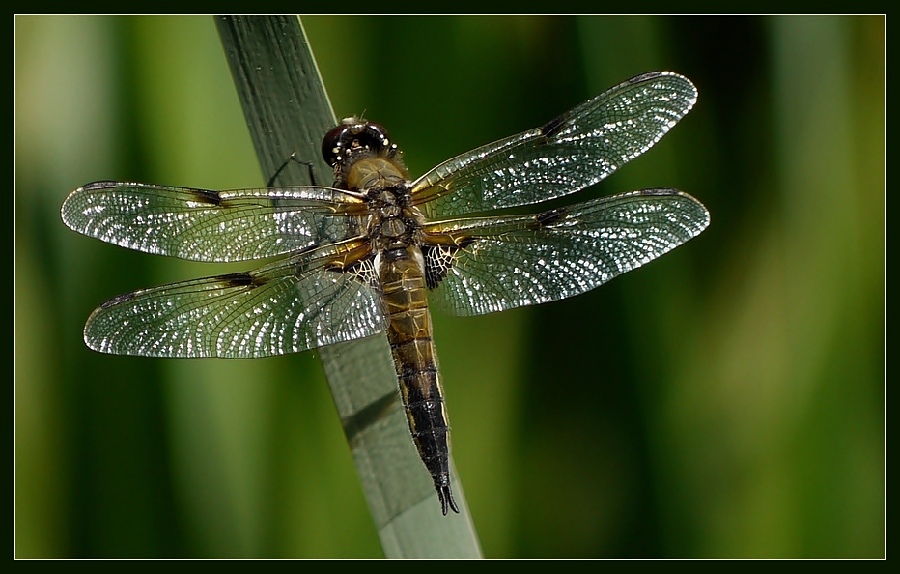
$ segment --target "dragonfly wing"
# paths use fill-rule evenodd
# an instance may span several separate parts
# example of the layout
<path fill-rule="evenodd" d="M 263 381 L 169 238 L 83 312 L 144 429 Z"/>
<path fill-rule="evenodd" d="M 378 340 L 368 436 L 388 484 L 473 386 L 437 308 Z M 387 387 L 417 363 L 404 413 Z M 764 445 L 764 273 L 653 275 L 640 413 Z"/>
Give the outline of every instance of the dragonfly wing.
<path fill-rule="evenodd" d="M 654 259 L 696 236 L 708 226 L 710 216 L 704 206 L 689 195 L 673 189 L 649 189 L 603 198 L 534 215 L 475 218 L 432 222 L 425 227 L 426 234 L 434 234 L 423 249 L 426 261 L 426 277 L 439 307 L 453 315 L 470 316 L 567 298 L 587 291 Z"/>
<path fill-rule="evenodd" d="M 687 78 L 671 72 L 653 72 L 635 77 L 582 104 L 542 126 L 492 143 L 442 163 L 414 182 L 412 191 L 414 203 L 427 203 L 432 216 L 453 216 L 530 204 L 570 194 L 601 181 L 627 162 L 648 150 L 688 112 L 696 101 L 698 91 Z"/>
<path fill-rule="evenodd" d="M 93 349 L 104 353 L 160 357 L 199 358 L 204 357 L 235 358 L 255 358 L 291 353 L 372 335 L 384 330 L 384 319 L 377 287 L 377 278 L 371 258 L 359 260 L 352 267 L 341 270 L 332 265 L 342 256 L 336 245 L 305 252 L 249 273 L 235 273 L 175 283 L 129 293 L 110 300 L 95 310 L 86 323 L 84 337 L 86 344 Z"/>
<path fill-rule="evenodd" d="M 109 181 L 90 184 L 73 191 L 63 204 L 61 216 L 70 229 L 106 242 L 149 253 L 173 256 L 190 260 L 213 262 L 240 261 L 268 257 L 300 250 L 322 242 L 340 241 L 358 235 L 361 224 L 359 217 L 346 214 L 362 205 L 358 199 L 340 190 L 316 187 L 264 188 L 221 191 Z"/>

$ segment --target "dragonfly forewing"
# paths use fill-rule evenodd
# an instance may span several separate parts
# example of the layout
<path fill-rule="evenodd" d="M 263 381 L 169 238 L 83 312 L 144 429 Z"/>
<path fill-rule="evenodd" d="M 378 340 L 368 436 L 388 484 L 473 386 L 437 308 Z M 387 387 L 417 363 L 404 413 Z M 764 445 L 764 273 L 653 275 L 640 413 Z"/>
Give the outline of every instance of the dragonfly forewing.
<path fill-rule="evenodd" d="M 453 216 L 537 203 L 570 194 L 601 181 L 627 162 L 647 151 L 689 111 L 697 99 L 697 90 L 687 78 L 671 72 L 655 72 L 637 76 L 580 105 L 542 126 L 492 143 L 441 163 L 413 183 L 413 203 L 427 203 L 432 216 Z"/>
<path fill-rule="evenodd" d="M 206 262 L 222 262 L 258 259 L 298 251 L 316 244 L 341 241 L 360 234 L 361 219 L 349 214 L 365 209 L 359 198 L 339 189 L 316 187 L 240 189 L 222 191 L 110 181 L 90 184 L 73 191 L 62 206 L 62 219 L 72 230 L 106 242 L 144 252 Z"/>

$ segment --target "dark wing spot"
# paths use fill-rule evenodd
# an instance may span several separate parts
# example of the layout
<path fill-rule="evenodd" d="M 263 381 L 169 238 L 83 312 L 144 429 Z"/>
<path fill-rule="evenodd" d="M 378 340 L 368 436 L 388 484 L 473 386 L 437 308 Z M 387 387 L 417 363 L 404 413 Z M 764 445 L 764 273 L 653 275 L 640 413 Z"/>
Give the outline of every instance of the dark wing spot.
<path fill-rule="evenodd" d="M 138 295 L 139 291 L 134 291 L 132 292 L 126 293 L 115 297 L 109 300 L 104 302 L 100 305 L 100 309 L 106 309 L 111 307 L 128 301 L 134 299 Z"/>
<path fill-rule="evenodd" d="M 472 238 L 466 238 L 455 244 L 427 244 L 422 246 L 424 261 L 425 259 L 425 272 L 426 286 L 430 289 L 435 289 L 438 285 L 447 275 L 455 262 L 455 255 L 459 250 L 467 248 L 476 241 Z"/>
<path fill-rule="evenodd" d="M 100 181 L 87 184 L 81 188 L 87 191 L 101 189 L 107 189 L 117 187 L 119 182 L 106 180 L 107 181 Z"/>
<path fill-rule="evenodd" d="M 327 272 L 344 274 L 351 278 L 377 290 L 380 289 L 379 277 L 375 265 L 375 256 L 371 252 L 367 252 L 361 257 L 348 263 L 342 260 L 335 260 L 327 263 L 321 268 Z M 303 273 L 303 269 L 298 269 L 298 273 Z"/>
<path fill-rule="evenodd" d="M 644 196 L 664 196 L 679 195 L 679 191 L 667 188 L 655 188 L 653 189 L 645 189 L 638 191 L 639 195 Z"/>
<path fill-rule="evenodd" d="M 633 85 L 653 78 L 660 77 L 664 75 L 659 72 L 648 72 L 637 75 L 631 78 L 622 84 L 629 85 Z"/>
<path fill-rule="evenodd" d="M 565 125 L 566 121 L 565 116 L 560 116 L 548 122 L 543 126 L 541 127 L 541 131 L 545 137 L 550 138 L 554 137 L 559 131 L 561 127 Z"/>
<path fill-rule="evenodd" d="M 218 191 L 190 188 L 186 190 L 194 197 L 197 202 L 211 204 L 209 205 L 219 206 L 222 202 L 222 197 Z"/>
<path fill-rule="evenodd" d="M 567 213 L 567 208 L 559 208 L 542 213 L 537 215 L 535 219 L 535 228 L 538 229 L 551 226 L 564 218 Z"/>
<path fill-rule="evenodd" d="M 255 277 L 249 273 L 233 273 L 217 276 L 216 279 L 222 283 L 225 288 L 232 288 L 248 286 L 252 285 L 257 287 L 266 283 L 268 281 L 261 277 Z"/>

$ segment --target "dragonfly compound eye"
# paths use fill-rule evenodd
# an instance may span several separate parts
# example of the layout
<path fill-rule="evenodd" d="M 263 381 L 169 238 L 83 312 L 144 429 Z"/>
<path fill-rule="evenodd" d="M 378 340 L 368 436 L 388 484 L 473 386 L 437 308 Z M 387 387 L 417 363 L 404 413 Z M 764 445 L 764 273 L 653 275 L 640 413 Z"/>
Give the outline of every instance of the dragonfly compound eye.
<path fill-rule="evenodd" d="M 344 119 L 341 124 L 328 132 L 323 139 L 322 157 L 332 166 L 359 151 L 366 151 L 375 156 L 382 155 L 385 150 L 390 150 L 395 148 L 391 143 L 386 129 L 377 123 L 361 121 L 353 117 Z"/>

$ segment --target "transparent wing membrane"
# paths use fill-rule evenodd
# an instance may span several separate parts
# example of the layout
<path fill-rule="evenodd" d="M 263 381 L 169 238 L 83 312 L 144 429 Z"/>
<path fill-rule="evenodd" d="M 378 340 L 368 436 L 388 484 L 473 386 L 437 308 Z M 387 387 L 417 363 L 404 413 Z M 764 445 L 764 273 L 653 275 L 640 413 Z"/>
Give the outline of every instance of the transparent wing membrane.
<path fill-rule="evenodd" d="M 125 294 L 105 303 L 90 316 L 84 330 L 85 343 L 91 348 L 105 353 L 159 357 L 199 358 L 204 357 L 235 358 L 255 358 L 292 353 L 375 334 L 385 329 L 382 308 L 371 261 L 360 262 L 351 270 L 333 270 L 328 266 L 337 256 L 334 245 L 304 253 L 249 273 L 237 273 L 175 283 Z"/>
<path fill-rule="evenodd" d="M 61 214 L 64 222 L 75 231 L 103 241 L 144 252 L 206 262 L 220 262 L 252 260 L 294 252 L 322 242 L 337 242 L 354 236 L 360 232 L 360 218 L 346 215 L 347 211 L 363 209 L 360 200 L 340 190 L 329 188 L 266 188 L 220 191 L 119 182 L 98 182 L 75 190 L 64 203 Z"/>
<path fill-rule="evenodd" d="M 698 94 L 690 81 L 676 73 L 656 72 L 634 77 L 545 124 L 445 161 L 414 182 L 396 181 L 406 170 L 395 161 L 396 145 L 384 149 L 367 122 L 342 127 L 350 135 L 339 143 L 344 164 L 334 166 L 339 182 L 366 181 L 351 190 L 323 187 L 254 188 L 223 191 L 108 181 L 89 184 L 72 192 L 62 207 L 62 219 L 75 232 L 143 252 L 201 261 L 242 261 L 285 255 L 284 259 L 253 271 L 186 281 L 125 294 L 103 304 L 89 318 L 84 333 L 87 346 L 106 353 L 168 357 L 260 357 L 291 353 L 375 334 L 386 329 L 377 263 L 387 250 L 418 243 L 425 258 L 425 279 L 439 305 L 454 315 L 474 315 L 566 298 L 584 292 L 657 257 L 699 234 L 710 222 L 706 209 L 689 195 L 670 189 L 643 190 L 531 215 L 460 218 L 456 216 L 547 201 L 595 184 L 650 148 L 690 110 Z M 446 219 L 425 223 L 414 206 Z"/>
<path fill-rule="evenodd" d="M 543 126 L 492 143 L 446 161 L 432 169 L 413 184 L 414 203 L 428 203 L 429 213 L 434 216 L 453 216 L 531 204 L 563 196 L 595 184 L 608 176 L 624 164 L 648 150 L 691 109 L 697 98 L 696 88 L 684 77 L 670 72 L 654 72 L 635 77 L 580 105 Z"/>
<path fill-rule="evenodd" d="M 463 316 L 476 315 L 567 298 L 587 291 L 654 259 L 696 236 L 708 226 L 709 214 L 703 205 L 687 194 L 672 189 L 650 189 L 599 199 L 535 215 L 471 218 L 429 223 L 425 228 L 426 232 L 454 238 L 454 244 L 438 243 L 427 246 L 425 254 L 434 271 L 435 302 L 448 313 Z"/>

